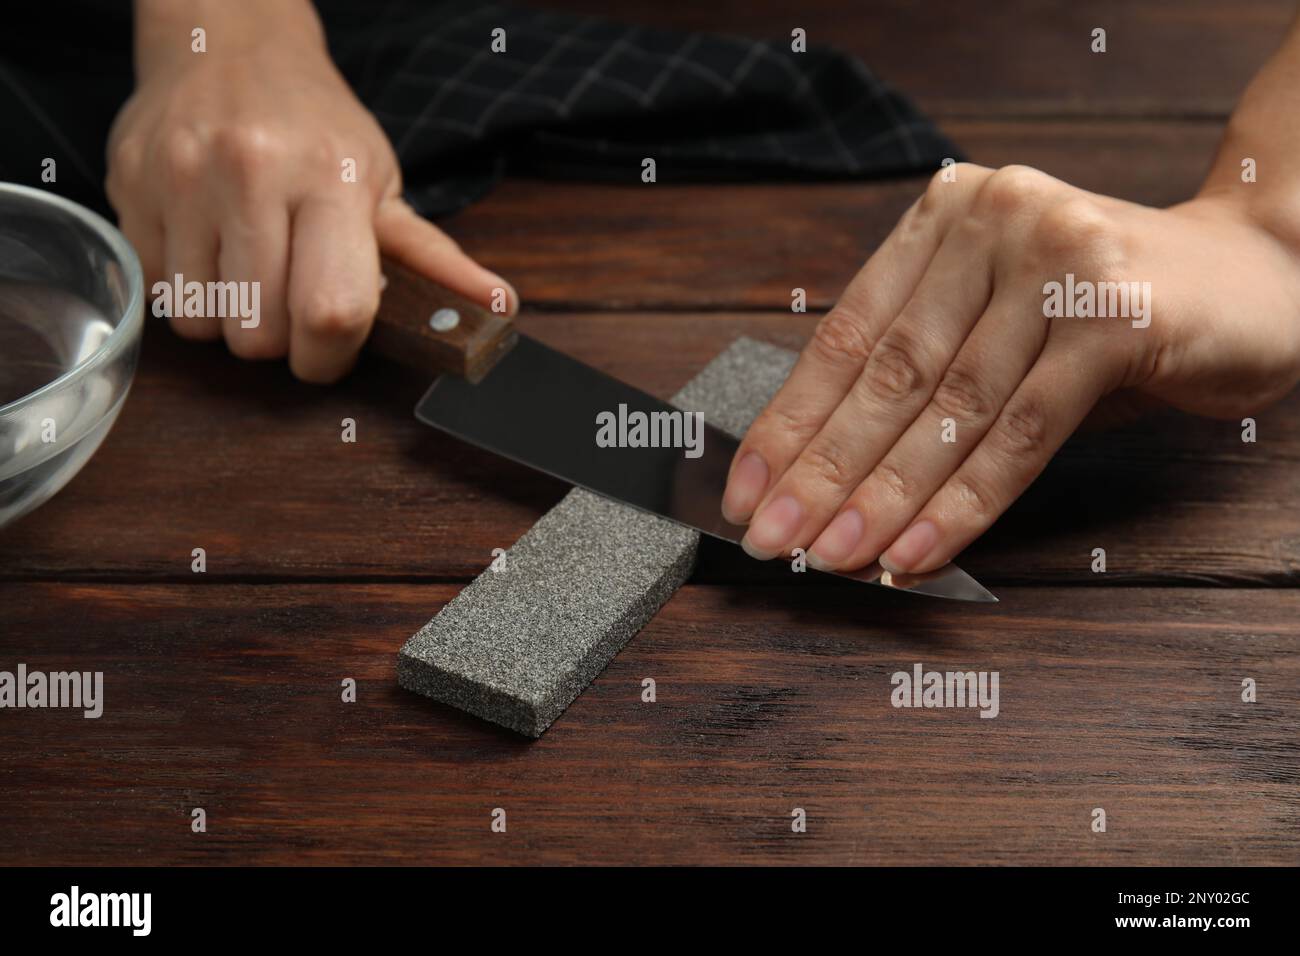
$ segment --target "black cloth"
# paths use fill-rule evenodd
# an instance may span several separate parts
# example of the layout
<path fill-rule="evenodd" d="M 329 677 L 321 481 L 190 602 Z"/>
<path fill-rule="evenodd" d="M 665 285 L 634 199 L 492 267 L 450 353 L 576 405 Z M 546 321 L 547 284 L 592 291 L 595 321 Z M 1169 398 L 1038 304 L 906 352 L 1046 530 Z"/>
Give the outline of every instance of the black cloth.
<path fill-rule="evenodd" d="M 506 170 L 546 177 L 640 183 L 643 158 L 655 159 L 657 181 L 879 176 L 932 170 L 959 152 L 925 117 L 854 58 L 820 46 L 793 53 L 789 39 L 762 41 L 724 35 L 681 33 L 497 3 L 460 0 L 319 0 L 334 61 L 386 130 L 398 154 L 410 200 L 428 216 L 451 212 L 482 196 Z M 0 144 L 0 178 L 35 184 L 45 155 L 59 159 L 59 191 L 102 208 L 103 143 L 113 116 L 131 90 L 129 4 L 103 0 L 81 0 L 79 15 L 35 27 L 46 34 L 18 39 L 12 28 L 0 36 L 0 117 L 8 134 Z M 492 52 L 491 43 L 494 29 L 504 30 L 505 52 Z"/>

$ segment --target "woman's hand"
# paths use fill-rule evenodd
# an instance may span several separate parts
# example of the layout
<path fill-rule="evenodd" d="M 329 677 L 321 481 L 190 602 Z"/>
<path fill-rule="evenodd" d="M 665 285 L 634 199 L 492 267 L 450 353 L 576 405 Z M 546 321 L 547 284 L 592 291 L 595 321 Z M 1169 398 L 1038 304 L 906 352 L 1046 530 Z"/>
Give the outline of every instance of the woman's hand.
<path fill-rule="evenodd" d="M 1249 211 L 1229 184 L 1169 210 L 1151 209 L 1080 190 L 1030 168 L 959 165 L 939 173 L 821 322 L 788 380 L 751 427 L 734 459 L 722 510 L 730 521 L 750 524 L 743 545 L 752 556 L 766 559 L 805 547 L 809 564 L 822 569 L 854 570 L 877 560 L 892 573 L 924 572 L 941 567 L 987 529 L 1027 487 L 1100 399 L 1121 391 L 1204 415 L 1237 419 L 1283 397 L 1300 377 L 1300 227 L 1285 225 L 1295 206 L 1268 222 Z M 1089 283 L 1111 317 L 1079 317 Z"/>
<path fill-rule="evenodd" d="M 239 317 L 171 317 L 173 327 L 188 338 L 225 339 L 232 353 L 245 358 L 288 358 L 293 374 L 310 382 L 330 382 L 347 373 L 370 329 L 381 293 L 379 251 L 390 253 L 427 276 L 484 305 L 517 308 L 517 297 L 506 282 L 469 259 L 445 234 L 421 218 L 401 199 L 401 176 L 393 150 L 375 119 L 357 100 L 329 58 L 318 18 L 305 0 L 264 4 L 140 0 L 137 6 L 137 88 L 117 118 L 109 140 L 108 194 L 123 230 L 141 256 L 149 286 L 156 280 L 260 282 L 260 316 L 256 327 L 244 327 Z M 205 29 L 206 53 L 191 50 L 191 29 Z"/>

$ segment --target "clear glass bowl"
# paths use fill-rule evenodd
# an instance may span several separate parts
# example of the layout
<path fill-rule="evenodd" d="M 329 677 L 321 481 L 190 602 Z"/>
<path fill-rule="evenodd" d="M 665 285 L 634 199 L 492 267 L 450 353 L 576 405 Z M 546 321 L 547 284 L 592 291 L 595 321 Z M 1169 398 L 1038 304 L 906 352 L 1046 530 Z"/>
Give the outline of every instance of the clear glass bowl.
<path fill-rule="evenodd" d="M 135 371 L 144 319 L 144 291 L 139 259 L 121 234 L 103 218 L 72 202 L 41 190 L 0 182 L 0 528 L 37 507 L 65 485 L 100 445 L 123 405 Z"/>

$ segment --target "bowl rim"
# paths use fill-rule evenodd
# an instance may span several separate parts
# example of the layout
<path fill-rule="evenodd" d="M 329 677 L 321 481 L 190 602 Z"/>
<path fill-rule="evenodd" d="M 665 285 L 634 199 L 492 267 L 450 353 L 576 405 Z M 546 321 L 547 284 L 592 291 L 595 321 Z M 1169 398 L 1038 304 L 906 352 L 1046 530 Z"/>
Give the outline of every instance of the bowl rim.
<path fill-rule="evenodd" d="M 0 198 L 7 194 L 24 197 L 52 207 L 78 220 L 101 238 L 124 268 L 129 288 L 126 304 L 111 333 L 98 349 L 67 371 L 31 392 L 0 407 L 0 416 L 5 416 L 40 400 L 115 358 L 138 338 L 144 323 L 144 282 L 140 260 L 134 249 L 117 228 L 97 213 L 71 200 L 45 190 L 8 182 L 0 182 Z"/>

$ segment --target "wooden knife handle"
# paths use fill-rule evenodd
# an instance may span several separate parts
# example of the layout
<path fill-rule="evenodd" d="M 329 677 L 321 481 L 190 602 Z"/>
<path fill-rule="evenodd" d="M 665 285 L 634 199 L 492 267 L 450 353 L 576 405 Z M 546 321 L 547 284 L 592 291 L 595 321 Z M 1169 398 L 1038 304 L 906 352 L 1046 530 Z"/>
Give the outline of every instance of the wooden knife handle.
<path fill-rule="evenodd" d="M 383 257 L 381 265 L 386 281 L 374 327 L 367 344 L 370 350 L 386 358 L 427 371 L 450 372 L 475 382 L 482 378 L 515 343 L 517 336 L 510 316 L 493 312 L 464 298 L 388 257 Z"/>

